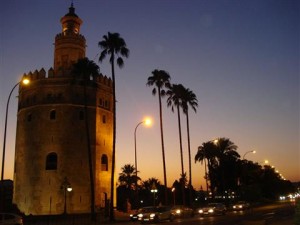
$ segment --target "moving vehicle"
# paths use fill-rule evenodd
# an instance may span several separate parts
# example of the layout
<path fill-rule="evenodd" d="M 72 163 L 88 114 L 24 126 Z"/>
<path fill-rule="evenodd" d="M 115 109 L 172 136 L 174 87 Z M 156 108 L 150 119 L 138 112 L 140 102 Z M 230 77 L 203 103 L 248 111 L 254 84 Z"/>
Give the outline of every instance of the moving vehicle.
<path fill-rule="evenodd" d="M 245 210 L 249 209 L 250 205 L 248 202 L 242 201 L 240 201 L 232 205 L 232 210 L 236 211 Z"/>
<path fill-rule="evenodd" d="M 3 225 L 23 225 L 23 221 L 22 217 L 16 214 L 10 213 L 0 213 L 0 224 Z"/>
<path fill-rule="evenodd" d="M 225 215 L 226 211 L 227 211 L 226 206 L 222 203 L 209 203 L 207 206 L 200 208 L 197 210 L 198 214 L 202 215 L 200 216 L 211 215 Z"/>
<path fill-rule="evenodd" d="M 151 222 L 159 222 L 165 220 L 173 221 L 174 217 L 171 212 L 171 207 L 165 206 L 160 206 L 156 207 L 144 207 L 142 212 L 139 214 L 138 215 L 138 220 L 142 222 L 140 223 Z"/>
<path fill-rule="evenodd" d="M 171 210 L 172 215 L 174 215 L 174 217 L 180 218 L 184 218 L 191 217 L 195 214 L 194 213 L 193 209 L 183 205 L 176 205 L 172 207 Z"/>
<path fill-rule="evenodd" d="M 130 214 L 130 220 L 133 221 L 137 221 L 138 220 L 138 216 L 141 212 L 142 214 L 144 210 L 144 208 L 141 208 L 139 209 L 135 212 Z"/>

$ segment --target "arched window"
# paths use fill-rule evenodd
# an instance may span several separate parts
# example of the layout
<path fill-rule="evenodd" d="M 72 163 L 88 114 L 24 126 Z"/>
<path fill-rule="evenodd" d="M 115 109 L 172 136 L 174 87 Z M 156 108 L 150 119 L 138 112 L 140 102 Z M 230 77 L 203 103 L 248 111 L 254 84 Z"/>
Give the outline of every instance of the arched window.
<path fill-rule="evenodd" d="M 55 120 L 56 118 L 56 110 L 51 110 L 50 115 L 50 120 Z"/>
<path fill-rule="evenodd" d="M 101 171 L 108 171 L 108 158 L 106 154 L 103 154 L 101 157 Z"/>
<path fill-rule="evenodd" d="M 49 153 L 46 158 L 46 170 L 57 170 L 57 154 L 53 152 L 51 153 Z"/>

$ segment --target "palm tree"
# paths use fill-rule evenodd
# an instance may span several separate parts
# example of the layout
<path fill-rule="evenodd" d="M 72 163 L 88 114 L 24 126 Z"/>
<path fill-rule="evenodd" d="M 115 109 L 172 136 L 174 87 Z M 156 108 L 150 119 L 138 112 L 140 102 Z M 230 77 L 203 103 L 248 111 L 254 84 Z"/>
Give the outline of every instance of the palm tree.
<path fill-rule="evenodd" d="M 167 183 L 166 173 L 165 156 L 164 145 L 163 128 L 162 109 L 161 98 L 165 96 L 166 92 L 165 92 L 164 88 L 170 86 L 170 76 L 166 71 L 162 70 L 157 70 L 152 71 L 152 76 L 148 77 L 147 85 L 150 86 L 156 85 L 155 86 L 152 91 L 152 94 L 155 95 L 158 93 L 159 103 L 160 119 L 161 139 L 162 148 L 163 168 L 164 177 L 165 193 L 165 204 L 169 203 L 168 202 Z"/>
<path fill-rule="evenodd" d="M 182 141 L 181 126 L 180 112 L 180 108 L 182 108 L 182 98 L 185 91 L 185 89 L 183 85 L 179 84 L 172 84 L 174 85 L 170 85 L 168 92 L 167 90 L 167 95 L 169 96 L 167 100 L 167 106 L 171 106 L 172 112 L 174 112 L 174 109 L 176 106 L 177 110 L 178 119 L 179 137 L 180 147 L 181 167 L 181 174 L 185 174 L 184 170 L 183 155 Z M 183 205 L 185 205 L 185 193 L 184 188 L 183 186 L 182 191 Z"/>
<path fill-rule="evenodd" d="M 240 156 L 237 152 L 237 147 L 230 139 L 226 138 L 218 138 L 215 142 L 217 149 L 217 158 L 219 166 L 218 175 L 219 173 L 219 179 L 220 183 L 218 189 L 219 192 L 223 192 L 235 183 L 236 183 L 234 179 L 237 179 L 237 176 L 234 176 L 234 172 L 236 172 L 237 163 Z"/>
<path fill-rule="evenodd" d="M 141 179 L 140 178 L 136 176 L 136 170 L 134 166 L 129 164 L 125 164 L 121 169 L 122 171 L 119 175 L 119 180 L 120 184 L 126 186 L 126 188 L 130 189 L 134 188 L 132 187 L 138 182 L 136 181 Z M 136 186 L 135 188 L 137 188 Z"/>
<path fill-rule="evenodd" d="M 88 112 L 87 103 L 88 99 L 87 98 L 87 87 L 91 81 L 91 76 L 94 76 L 99 75 L 99 67 L 92 61 L 91 61 L 87 58 L 82 58 L 84 59 L 80 59 L 73 65 L 73 69 L 72 74 L 74 75 L 74 79 L 82 79 L 84 82 L 84 106 L 85 118 L 85 122 L 87 141 L 88 158 L 89 166 L 90 185 L 91 197 L 91 208 L 92 220 L 95 220 L 95 202 L 94 181 L 93 169 L 92 160 L 92 153 L 90 141 L 89 126 Z"/>
<path fill-rule="evenodd" d="M 156 201 L 161 202 L 161 199 L 160 194 L 162 191 L 162 189 L 166 190 L 166 188 L 165 187 L 161 185 L 160 181 L 156 178 L 153 177 L 143 182 L 143 187 L 146 192 L 146 194 L 145 196 L 147 200 L 147 203 L 150 204 L 152 198 L 153 204 L 154 205 L 156 205 Z M 153 190 L 155 189 L 157 190 L 157 194 L 156 195 L 154 191 L 152 196 L 152 190 Z"/>
<path fill-rule="evenodd" d="M 147 180 L 143 182 L 143 185 L 144 189 L 145 189 L 150 191 L 153 185 L 154 184 L 157 188 L 161 186 L 161 184 L 159 180 L 157 178 L 153 177 L 151 178 L 150 178 Z"/>
<path fill-rule="evenodd" d="M 202 164 L 204 162 L 205 169 L 206 189 L 208 193 L 208 180 L 210 180 L 210 189 L 213 195 L 216 184 L 215 183 L 214 175 L 213 170 L 214 172 L 214 167 L 216 164 L 216 157 L 217 153 L 216 146 L 213 141 L 210 141 L 202 143 L 202 145 L 198 147 L 198 150 L 195 156 L 195 162 L 199 161 Z M 208 168 L 208 173 L 206 167 L 206 165 Z M 207 160 L 207 165 L 206 163 Z"/>
<path fill-rule="evenodd" d="M 120 186 L 123 186 L 125 191 L 123 194 L 126 200 L 127 198 L 127 200 L 131 199 L 132 194 L 137 193 L 138 186 L 137 188 L 136 184 L 137 186 L 137 181 L 141 179 L 137 176 L 137 172 L 136 169 L 133 165 L 129 164 L 125 164 L 121 169 L 122 171 L 123 172 L 119 173 L 119 178 Z M 136 205 L 133 206 L 135 207 L 137 206 L 137 195 L 135 195 L 135 201 L 131 201 L 131 205 L 132 203 L 132 202 L 136 204 Z"/>
<path fill-rule="evenodd" d="M 108 34 L 103 36 L 103 40 L 98 43 L 98 45 L 102 50 L 99 57 L 99 61 L 101 62 L 105 59 L 107 55 L 110 55 L 109 61 L 111 65 L 112 76 L 113 86 L 113 117 L 114 115 L 113 124 L 113 138 L 112 161 L 111 181 L 110 214 L 110 220 L 113 221 L 114 219 L 114 212 L 113 208 L 114 196 L 114 178 L 115 166 L 115 162 L 116 130 L 116 101 L 115 68 L 115 59 L 117 64 L 121 69 L 124 65 L 123 57 L 128 58 L 129 54 L 129 50 L 126 46 L 126 44 L 123 38 L 121 38 L 119 33 L 112 33 L 108 32 Z"/>
<path fill-rule="evenodd" d="M 198 107 L 198 101 L 196 95 L 190 89 L 186 88 L 185 87 L 184 92 L 182 98 L 182 103 L 183 111 L 186 116 L 187 132 L 188 145 L 189 171 L 189 191 L 190 203 L 192 203 L 192 181 L 191 162 L 191 154 L 190 145 L 189 120 L 189 105 L 196 113 L 196 107 Z"/>
<path fill-rule="evenodd" d="M 226 188 L 234 189 L 234 185 L 237 183 L 237 176 L 234 174 L 238 168 L 238 160 L 241 156 L 236 152 L 237 146 L 227 138 L 218 138 L 218 139 L 204 143 L 198 147 L 198 151 L 195 157 L 195 161 L 199 161 L 201 162 L 207 159 L 209 172 L 208 173 L 212 193 L 214 193 L 215 187 L 219 193 L 223 193 Z"/>

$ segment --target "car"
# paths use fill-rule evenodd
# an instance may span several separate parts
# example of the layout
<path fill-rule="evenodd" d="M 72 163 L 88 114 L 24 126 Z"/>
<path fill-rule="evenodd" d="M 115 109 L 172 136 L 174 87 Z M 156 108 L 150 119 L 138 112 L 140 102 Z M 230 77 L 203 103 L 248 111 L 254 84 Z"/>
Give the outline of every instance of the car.
<path fill-rule="evenodd" d="M 130 214 L 130 220 L 133 221 L 137 221 L 138 219 L 138 215 L 144 211 L 144 208 L 141 208 L 139 209 L 133 213 Z"/>
<path fill-rule="evenodd" d="M 198 212 L 201 216 L 210 215 L 225 215 L 227 210 L 225 205 L 222 203 L 209 203 L 207 206 L 200 208 L 197 210 Z"/>
<path fill-rule="evenodd" d="M 173 221 L 174 217 L 171 212 L 171 207 L 167 206 L 159 206 L 157 207 L 144 207 L 142 212 L 139 214 L 138 215 L 138 219 L 141 223 L 150 222 L 159 222 L 165 220 Z"/>
<path fill-rule="evenodd" d="M 250 208 L 250 204 L 248 202 L 244 201 L 239 201 L 232 205 L 232 210 L 237 211 L 246 210 Z"/>
<path fill-rule="evenodd" d="M 0 213 L 0 224 L 3 225 L 23 225 L 23 221 L 22 217 L 16 214 L 10 213 Z"/>
<path fill-rule="evenodd" d="M 195 214 L 194 213 L 193 209 L 190 208 L 183 205 L 176 205 L 172 207 L 171 210 L 172 215 L 177 218 L 184 218 L 191 217 Z"/>

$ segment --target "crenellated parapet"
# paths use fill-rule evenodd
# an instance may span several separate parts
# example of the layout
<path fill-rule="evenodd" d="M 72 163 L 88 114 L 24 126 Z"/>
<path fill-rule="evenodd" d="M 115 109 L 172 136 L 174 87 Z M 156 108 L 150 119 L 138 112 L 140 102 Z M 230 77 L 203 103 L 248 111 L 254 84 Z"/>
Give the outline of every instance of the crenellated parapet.
<path fill-rule="evenodd" d="M 23 78 L 25 78 L 25 77 L 31 81 L 31 82 L 44 79 L 60 78 L 61 77 L 56 75 L 52 67 L 48 70 L 48 72 L 47 74 L 44 68 L 43 68 L 39 70 L 35 69 L 33 73 L 32 71 L 23 74 Z M 90 80 L 95 82 L 111 88 L 112 86 L 112 79 L 102 74 L 98 74 L 100 75 L 94 76 Z M 75 78 L 68 78 L 69 80 Z"/>
<path fill-rule="evenodd" d="M 23 74 L 23 78 L 25 78 L 25 77 L 31 81 L 37 80 L 38 79 L 42 79 L 46 78 L 46 72 L 43 67 L 42 69 L 38 71 L 39 70 L 36 70 L 33 72 L 30 71 L 30 72 L 26 74 L 26 73 Z"/>
<path fill-rule="evenodd" d="M 79 39 L 80 39 L 85 42 L 85 38 L 84 36 L 80 34 L 70 33 L 60 33 L 56 35 L 55 40 L 60 39 L 67 37 L 71 37 L 73 36 Z"/>
<path fill-rule="evenodd" d="M 96 76 L 96 81 L 107 86 L 112 87 L 112 80 L 113 79 L 109 78 L 105 75 L 100 74 L 99 76 Z"/>

